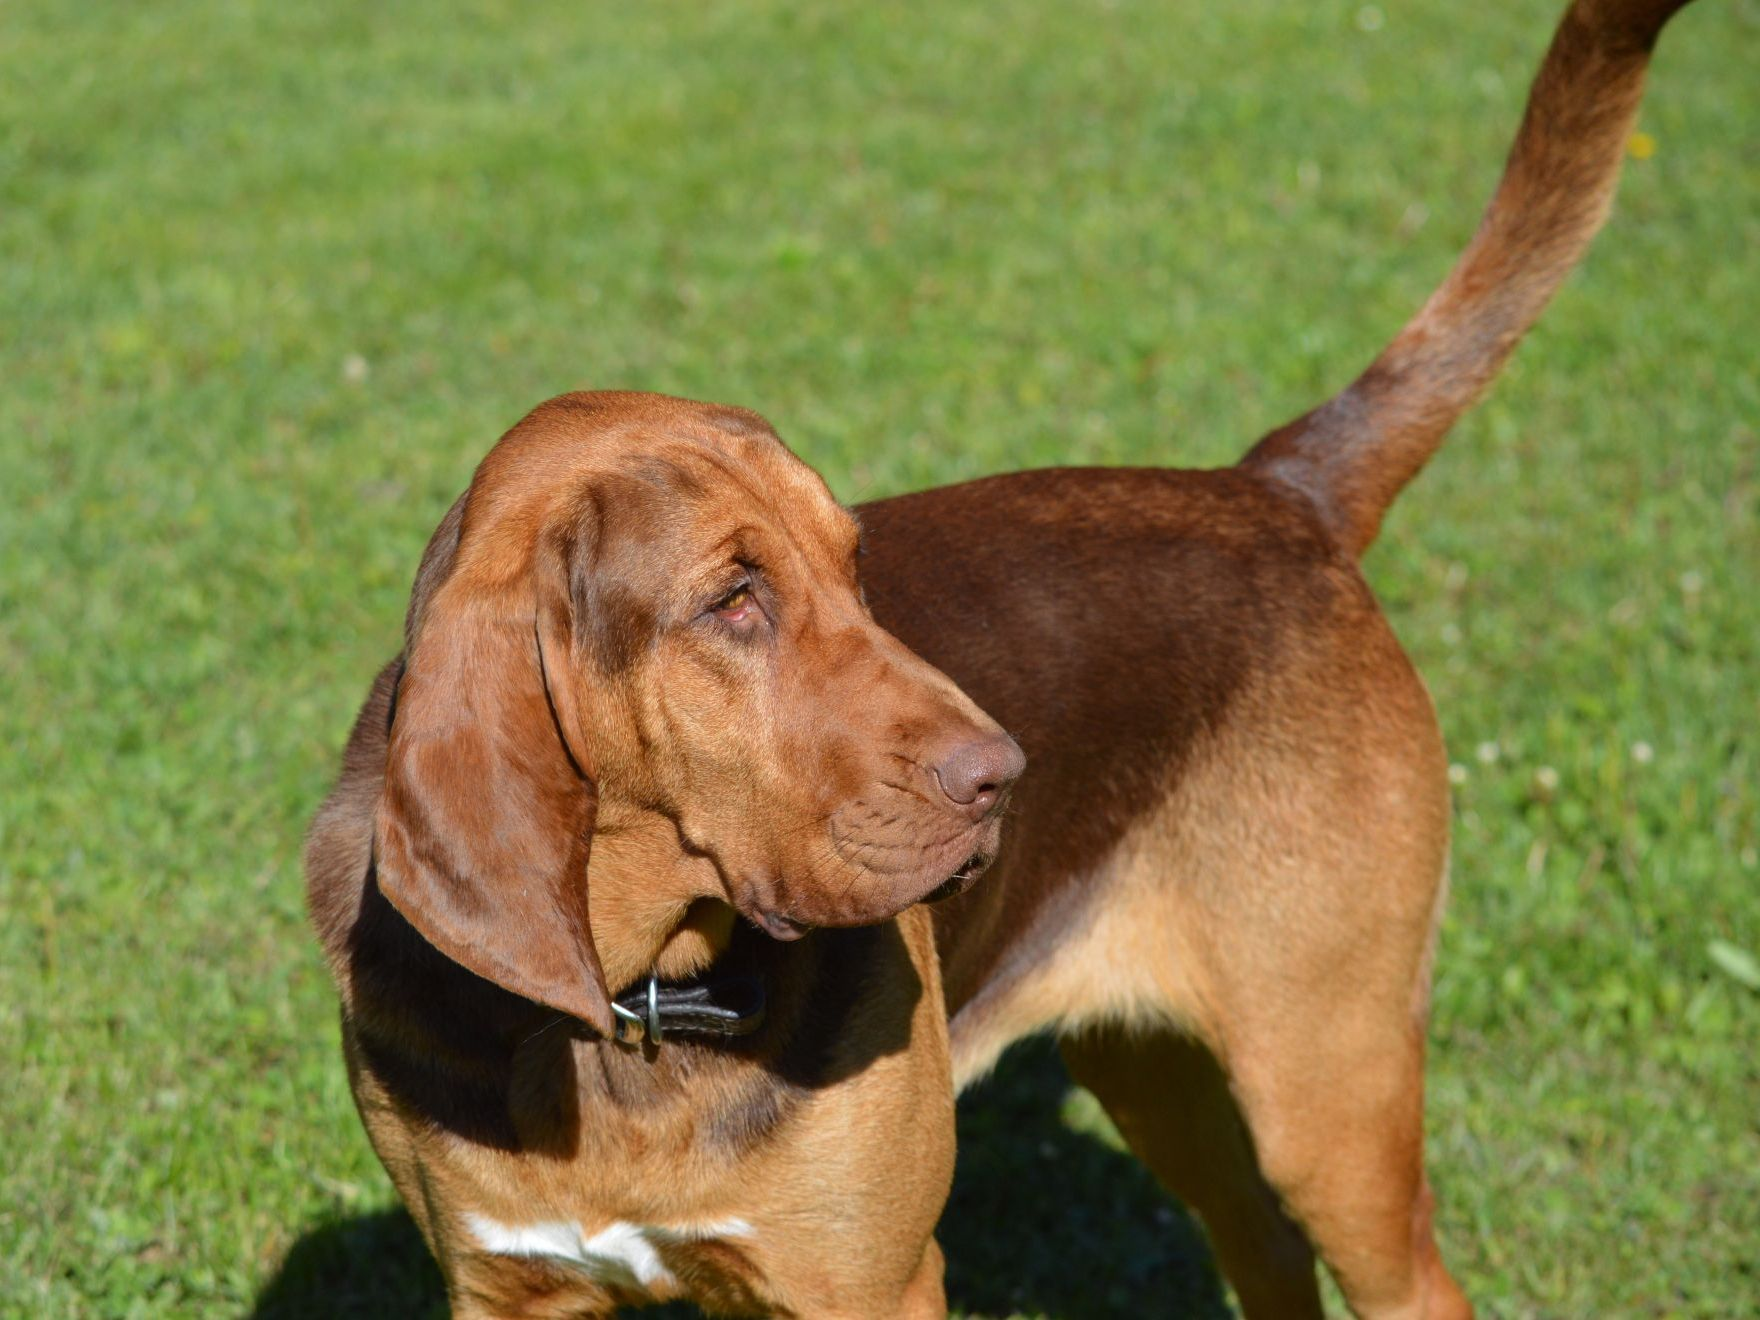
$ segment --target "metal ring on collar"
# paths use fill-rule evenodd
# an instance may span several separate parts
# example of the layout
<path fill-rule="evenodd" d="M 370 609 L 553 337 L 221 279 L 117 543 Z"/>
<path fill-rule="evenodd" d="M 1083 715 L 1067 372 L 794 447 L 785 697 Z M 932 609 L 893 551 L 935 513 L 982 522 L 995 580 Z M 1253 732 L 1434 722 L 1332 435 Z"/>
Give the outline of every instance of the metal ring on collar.
<path fill-rule="evenodd" d="M 614 1016 L 615 1040 L 620 1044 L 635 1045 L 641 1043 L 646 1033 L 646 1023 L 642 1015 L 612 1000 L 611 1007 Z"/>
<path fill-rule="evenodd" d="M 613 1000 L 610 1005 L 614 1015 L 614 1038 L 619 1044 L 633 1045 L 640 1044 L 645 1039 L 657 1045 L 664 1038 L 659 1005 L 659 989 L 657 976 L 650 974 L 647 985 L 646 1016 Z"/>

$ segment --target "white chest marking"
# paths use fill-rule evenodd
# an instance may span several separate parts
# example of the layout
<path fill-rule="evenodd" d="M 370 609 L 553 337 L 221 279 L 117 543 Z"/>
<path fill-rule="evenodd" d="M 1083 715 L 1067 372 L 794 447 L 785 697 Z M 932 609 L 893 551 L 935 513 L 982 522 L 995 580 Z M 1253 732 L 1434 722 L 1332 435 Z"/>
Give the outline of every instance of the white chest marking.
<path fill-rule="evenodd" d="M 677 1284 L 675 1278 L 662 1262 L 657 1248 L 667 1245 L 729 1237 L 750 1237 L 753 1231 L 748 1222 L 735 1218 L 698 1225 L 646 1225 L 617 1220 L 589 1237 L 576 1221 L 550 1221 L 517 1226 L 503 1224 L 482 1215 L 467 1212 L 466 1223 L 482 1249 L 500 1255 L 547 1258 L 577 1266 L 601 1282 L 648 1287 Z"/>

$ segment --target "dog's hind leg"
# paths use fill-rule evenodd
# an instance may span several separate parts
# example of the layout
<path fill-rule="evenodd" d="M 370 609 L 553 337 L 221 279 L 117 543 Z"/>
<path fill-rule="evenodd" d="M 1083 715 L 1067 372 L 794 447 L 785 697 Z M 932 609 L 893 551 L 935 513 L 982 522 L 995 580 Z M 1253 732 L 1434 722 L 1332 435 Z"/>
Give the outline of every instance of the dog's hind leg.
<path fill-rule="evenodd" d="M 1226 885 L 1213 891 L 1202 939 L 1188 939 L 1202 993 L 1118 1019 L 1099 1018 L 1068 1031 L 1063 1048 L 1075 1078 L 1095 1092 L 1134 1149 L 1165 1184 L 1204 1218 L 1223 1269 L 1249 1316 L 1320 1315 L 1307 1243 L 1322 1258 L 1357 1316 L 1459 1318 L 1472 1311 L 1441 1261 L 1433 1236 L 1430 1193 L 1423 1165 L 1423 1098 L 1428 936 L 1441 889 L 1435 842 L 1391 828 L 1358 834 L 1350 865 L 1335 847 L 1316 847 L 1340 865 L 1306 867 L 1291 859 L 1301 876 L 1276 877 L 1269 849 L 1265 890 L 1282 903 L 1237 908 Z M 1138 966 L 1147 961 L 1147 947 L 1126 953 Z"/>
<path fill-rule="evenodd" d="M 1382 622 L 1364 614 L 1240 705 L 1205 762 L 1193 761 L 1165 813 L 1133 838 L 1089 933 L 1064 952 L 1066 962 L 1098 968 L 1088 984 L 1064 975 L 1066 1056 L 1077 1079 L 1094 1090 L 1145 1163 L 1207 1221 L 1220 1262 L 1250 1315 L 1318 1315 L 1308 1257 L 1293 1244 L 1293 1220 L 1360 1316 L 1456 1317 L 1471 1311 L 1442 1264 L 1432 1236 L 1431 1199 L 1423 1167 L 1423 1074 L 1431 949 L 1444 891 L 1449 812 L 1444 749 L 1426 695 Z M 1280 724 L 1267 713 L 1301 709 L 1300 722 Z"/>
<path fill-rule="evenodd" d="M 1432 1197 L 1424 1170 L 1422 1104 L 1423 1039 L 1421 1022 L 1377 1020 L 1378 1005 L 1365 996 L 1331 1002 L 1307 1021 L 1289 1020 L 1242 1056 L 1230 1076 L 1268 1181 L 1327 1265 L 1356 1315 L 1367 1317 L 1466 1317 L 1472 1309 L 1443 1265 L 1433 1236 Z"/>
<path fill-rule="evenodd" d="M 1356 1315 L 1367 1317 L 1462 1317 L 1472 1310 L 1441 1262 L 1431 1229 L 1431 1197 L 1422 1166 L 1421 1041 L 1412 1028 L 1398 1041 L 1386 1040 L 1334 999 L 1312 1022 L 1285 1022 L 1273 1041 L 1235 1042 L 1236 1071 L 1227 1077 L 1206 1047 L 1171 1028 L 1100 1027 L 1069 1036 L 1061 1044 L 1073 1077 L 1097 1096 L 1133 1150 L 1166 1186 L 1203 1218 L 1220 1265 L 1248 1317 L 1321 1316 L 1309 1242 L 1325 1261 Z"/>
<path fill-rule="evenodd" d="M 1218 1262 L 1248 1318 L 1321 1316 L 1312 1252 L 1300 1229 L 1290 1220 L 1260 1172 L 1252 1144 L 1220 1068 L 1204 1045 L 1165 1026 L 1136 1029 L 1104 1025 L 1065 1038 L 1060 1046 L 1073 1078 L 1096 1095 L 1138 1158 L 1205 1223 Z"/>

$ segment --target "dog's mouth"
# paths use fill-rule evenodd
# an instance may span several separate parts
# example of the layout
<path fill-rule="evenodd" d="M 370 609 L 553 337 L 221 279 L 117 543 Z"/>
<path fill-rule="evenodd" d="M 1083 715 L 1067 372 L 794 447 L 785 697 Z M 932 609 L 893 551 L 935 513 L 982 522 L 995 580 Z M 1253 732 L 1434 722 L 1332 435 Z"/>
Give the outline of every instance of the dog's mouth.
<path fill-rule="evenodd" d="M 863 919 L 851 920 L 847 917 L 809 921 L 793 915 L 787 915 L 766 903 L 741 904 L 741 911 L 756 927 L 774 939 L 787 942 L 800 939 L 821 923 L 836 926 L 869 924 L 897 913 L 897 908 Z M 913 902 L 936 903 L 954 897 L 972 886 L 994 862 L 994 852 L 978 851 L 969 856 L 948 878 Z"/>
<path fill-rule="evenodd" d="M 937 903 L 963 892 L 973 884 L 989 867 L 994 859 L 993 854 L 979 852 L 969 856 L 948 879 L 924 896 L 921 901 L 928 903 Z"/>

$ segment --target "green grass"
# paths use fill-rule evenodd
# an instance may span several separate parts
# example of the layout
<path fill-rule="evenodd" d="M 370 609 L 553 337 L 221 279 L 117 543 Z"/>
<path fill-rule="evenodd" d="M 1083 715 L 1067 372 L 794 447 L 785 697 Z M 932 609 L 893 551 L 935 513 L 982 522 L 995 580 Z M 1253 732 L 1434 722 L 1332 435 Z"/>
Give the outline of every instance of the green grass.
<path fill-rule="evenodd" d="M 929 4 L 153 4 L 11 0 L 0 26 L 0 1314 L 25 1316 L 398 1315 L 433 1307 L 434 1279 L 356 1124 L 337 1055 L 333 995 L 303 921 L 297 848 L 370 674 L 392 649 L 423 540 L 495 436 L 538 400 L 573 386 L 638 386 L 756 406 L 851 500 L 1012 467 L 1065 462 L 1217 462 L 1346 381 L 1420 301 L 1472 229 L 1554 17 L 1555 4 Z M 1444 1252 L 1489 1315 L 1735 1315 L 1760 1295 L 1760 995 L 1718 965 L 1712 941 L 1760 952 L 1760 162 L 1756 0 L 1701 0 L 1665 38 L 1643 122 L 1658 150 L 1631 165 L 1612 225 L 1495 392 L 1396 511 L 1367 568 L 1435 694 L 1459 768 L 1453 896 L 1438 963 L 1429 1123 Z M 1031 1051 L 964 1109 L 961 1182 L 944 1228 L 953 1298 L 971 1314 L 1154 1315 L 1221 1305 L 1195 1231 L 1112 1146 L 1092 1104 Z"/>

